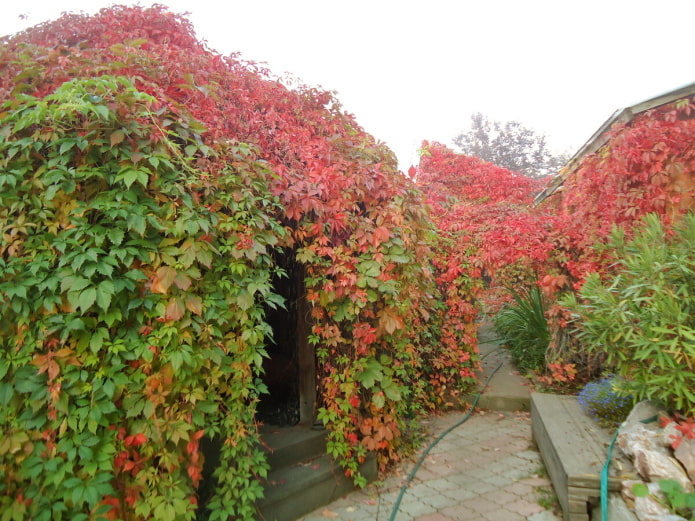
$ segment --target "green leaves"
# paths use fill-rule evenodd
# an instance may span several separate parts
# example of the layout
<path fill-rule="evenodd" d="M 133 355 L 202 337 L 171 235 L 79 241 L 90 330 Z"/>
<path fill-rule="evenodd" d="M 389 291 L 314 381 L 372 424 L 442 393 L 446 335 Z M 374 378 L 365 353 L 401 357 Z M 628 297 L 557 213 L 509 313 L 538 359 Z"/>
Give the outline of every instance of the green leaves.
<path fill-rule="evenodd" d="M 564 302 L 577 316 L 578 335 L 592 351 L 601 351 L 607 355 L 609 361 L 630 384 L 637 399 L 649 399 L 659 401 L 687 416 L 695 412 L 695 397 L 691 389 L 695 374 L 695 272 L 695 214 L 690 213 L 671 231 L 666 230 L 656 215 L 648 215 L 632 240 L 626 241 L 623 231 L 615 228 L 609 247 L 614 248 L 619 268 L 616 276 L 604 282 L 598 274 L 590 274 L 579 293 L 579 298 L 567 297 Z"/>
<path fill-rule="evenodd" d="M 392 367 L 393 363 L 392 359 L 386 355 L 382 355 L 379 360 L 370 357 L 362 362 L 362 369 L 356 375 L 357 381 L 366 389 L 372 390 L 373 402 L 377 409 L 382 409 L 385 405 L 387 399 L 393 402 L 397 402 L 401 400 L 405 389 L 397 383 L 395 372 Z"/>
<path fill-rule="evenodd" d="M 216 470 L 217 494 L 208 501 L 214 519 L 253 519 L 266 466 L 257 441 L 254 413 L 264 346 L 272 330 L 265 317 L 285 303 L 274 287 L 283 286 L 276 263 L 284 259 L 294 290 L 308 289 L 306 309 L 300 294 L 287 299 L 287 313 L 304 321 L 317 346 L 323 398 L 331 413 L 329 426 L 342 463 L 362 485 L 356 463 L 367 451 L 357 434 L 342 385 L 352 386 L 351 397 L 363 401 L 358 414 L 389 425 L 369 447 L 387 460 L 403 449 L 402 424 L 423 408 L 436 406 L 444 392 L 469 385 L 461 369 L 470 366 L 470 295 L 461 291 L 463 306 L 437 285 L 431 262 L 432 227 L 422 196 L 398 170 L 393 154 L 342 112 L 330 93 L 301 88 L 293 92 L 255 68 L 209 52 L 195 41 L 185 20 L 156 7 L 103 10 L 94 18 L 67 18 L 32 34 L 28 46 L 19 35 L 7 49 L 8 65 L 0 74 L 0 92 L 18 94 L 3 107 L 0 131 L 0 218 L 4 241 L 0 247 L 0 305 L 7 379 L 28 392 L 12 388 L 2 394 L 10 405 L 0 414 L 12 428 L 41 433 L 26 460 L 3 459 L 0 464 L 8 475 L 0 485 L 0 509 L 17 507 L 2 500 L 29 489 L 32 502 L 27 518 L 81 519 L 94 513 L 85 506 L 92 496 L 76 482 L 67 502 L 54 483 L 93 473 L 93 460 L 68 447 L 65 467 L 46 467 L 41 457 L 59 439 L 92 432 L 114 451 L 98 468 L 111 474 L 118 497 L 105 497 L 99 514 L 115 518 L 169 518 L 173 504 L 179 518 L 192 519 L 200 461 L 181 433 L 188 428 L 220 436 L 225 441 L 220 465 Z M 62 349 L 70 349 L 76 360 L 53 360 Z M 52 369 L 36 378 L 35 359 Z M 125 441 L 141 435 L 148 441 L 134 448 Z M 62 509 L 39 503 L 38 490 Z M 26 381 L 22 367 L 33 369 L 34 384 Z M 366 385 L 354 390 L 357 372 Z M 116 27 L 114 31 L 92 31 L 96 27 Z M 25 476 L 37 479 L 30 488 Z"/>
<path fill-rule="evenodd" d="M 656 493 L 654 494 L 657 501 L 665 506 L 672 514 L 686 518 L 691 517 L 695 508 L 695 493 L 684 491 L 682 485 L 677 480 L 669 479 L 659 479 L 658 486 L 661 493 L 658 498 Z M 633 483 L 632 490 L 636 497 L 646 497 L 650 495 L 650 489 L 643 483 Z"/>
<path fill-rule="evenodd" d="M 149 173 L 143 170 L 130 167 L 125 167 L 118 172 L 114 178 L 114 182 L 122 182 L 128 190 L 133 183 L 137 182 L 144 187 L 146 187 L 149 179 Z"/>
<path fill-rule="evenodd" d="M 546 362 L 546 353 L 550 340 L 550 334 L 545 313 L 546 309 L 545 302 L 542 292 L 538 285 L 535 284 L 529 288 L 524 288 L 518 291 L 510 291 L 515 302 L 505 305 L 494 318 L 495 327 L 500 336 L 501 342 L 509 346 L 513 361 L 521 370 L 535 370 L 544 369 Z"/>
<path fill-rule="evenodd" d="M 191 518 L 200 463 L 189 443 L 189 431 L 213 429 L 225 436 L 253 422 L 256 363 L 270 329 L 263 321 L 262 302 L 282 306 L 282 298 L 272 291 L 273 249 L 286 232 L 274 218 L 279 209 L 267 187 L 268 170 L 251 156 L 227 156 L 213 181 L 189 162 L 187 152 L 216 152 L 201 143 L 188 123 L 177 144 L 161 132 L 161 126 L 143 104 L 146 100 L 127 80 L 105 76 L 98 79 L 73 80 L 42 100 L 29 99 L 6 116 L 0 135 L 0 227 L 5 235 L 0 246 L 0 314 L 3 318 L 1 342 L 8 348 L 0 350 L 0 426 L 9 434 L 0 445 L 0 465 L 7 473 L 1 496 L 13 497 L 20 491 L 30 502 L 12 507 L 37 520 L 46 511 L 56 519 L 87 519 L 95 510 L 110 511 L 104 499 L 117 494 L 138 512 L 163 519 Z M 237 440 L 232 461 L 220 464 L 236 487 L 238 462 L 246 458 L 257 475 L 266 471 L 262 453 L 254 449 L 255 435 Z M 220 252 L 237 243 L 240 228 L 252 242 L 253 255 L 225 256 Z M 242 190 L 252 196 L 243 208 L 230 197 L 218 198 L 218 192 L 233 193 Z M 169 132 L 184 129 L 178 116 L 169 115 Z M 250 505 L 261 492 L 250 487 L 241 503 Z M 132 439 L 144 440 L 134 447 L 127 444 Z M 253 179 L 249 186 L 240 177 Z"/>

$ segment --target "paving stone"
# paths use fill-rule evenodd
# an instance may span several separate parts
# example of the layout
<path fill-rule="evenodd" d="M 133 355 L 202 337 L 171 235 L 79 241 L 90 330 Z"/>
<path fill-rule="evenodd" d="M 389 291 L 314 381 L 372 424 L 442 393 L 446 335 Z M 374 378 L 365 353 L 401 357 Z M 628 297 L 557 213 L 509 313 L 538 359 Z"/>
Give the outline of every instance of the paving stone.
<path fill-rule="evenodd" d="M 460 500 L 453 498 L 442 493 L 436 493 L 427 498 L 424 499 L 425 502 L 430 505 L 437 510 L 457 504 Z"/>
<path fill-rule="evenodd" d="M 553 512 L 551 511 L 544 511 L 532 515 L 527 518 L 527 521 L 561 521 L 562 518 Z"/>
<path fill-rule="evenodd" d="M 515 495 L 504 490 L 498 490 L 486 494 L 481 497 L 483 497 L 497 503 L 500 506 L 505 506 L 517 502 L 519 499 L 519 497 Z"/>
<path fill-rule="evenodd" d="M 556 514 L 539 506 L 537 488 L 552 486 L 547 478 L 538 474 L 543 463 L 532 441 L 530 415 L 526 413 L 477 413 L 450 432 L 431 450 L 402 497 L 395 521 L 560 521 Z M 300 521 L 325 521 L 333 514 L 338 521 L 385 521 L 390 518 L 395 503 L 415 461 L 414 457 L 410 462 L 404 462 L 379 484 L 351 494 L 305 517 Z M 430 419 L 428 427 L 433 440 L 446 429 L 460 422 L 465 413 L 455 412 Z M 325 517 L 324 510 L 331 514 Z"/>
<path fill-rule="evenodd" d="M 420 516 L 414 519 L 414 521 L 454 521 L 452 518 L 447 516 L 440 512 L 436 512 Z"/>
<path fill-rule="evenodd" d="M 455 521 L 481 521 L 481 514 L 474 510 L 469 508 L 462 504 L 460 504 L 455 506 L 443 509 L 441 512 Z"/>
<path fill-rule="evenodd" d="M 484 481 L 478 481 L 473 484 L 468 488 L 472 491 L 480 495 L 484 494 L 493 490 L 496 490 L 498 487 Z"/>
<path fill-rule="evenodd" d="M 417 483 L 418 484 L 413 483 L 407 488 L 404 494 L 410 497 L 414 497 L 419 498 L 427 497 L 437 492 L 436 490 L 432 485 L 433 480 Z"/>
<path fill-rule="evenodd" d="M 514 483 L 515 479 L 508 475 L 504 475 L 494 474 L 484 478 L 483 481 L 487 484 L 491 485 L 495 489 L 500 489 L 510 485 Z"/>
<path fill-rule="evenodd" d="M 540 464 L 542 461 L 540 454 L 534 450 L 527 449 L 523 451 L 516 453 L 516 456 L 520 458 L 525 459 L 532 462 L 537 462 Z"/>
<path fill-rule="evenodd" d="M 505 489 L 506 491 L 514 494 L 520 497 L 527 497 L 535 492 L 535 486 L 529 483 L 521 482 L 522 481 L 517 481 Z"/>
<path fill-rule="evenodd" d="M 519 468 L 511 468 L 505 472 L 505 476 L 510 484 L 529 478 L 529 469 Z"/>
<path fill-rule="evenodd" d="M 494 511 L 488 512 L 482 515 L 485 521 L 523 521 L 527 518 L 524 515 L 517 512 L 513 512 L 503 508 L 501 508 Z"/>
<path fill-rule="evenodd" d="M 498 509 L 499 505 L 495 502 L 479 496 L 467 500 L 463 504 L 464 506 L 476 511 L 480 513 L 490 512 Z"/>
<path fill-rule="evenodd" d="M 428 486 L 435 490 L 442 492 L 446 491 L 459 489 L 460 485 L 454 480 L 461 474 L 456 474 L 449 477 L 432 480 L 428 482 Z"/>
<path fill-rule="evenodd" d="M 401 512 L 412 518 L 415 518 L 427 514 L 435 512 L 437 509 L 431 505 L 424 502 L 420 500 L 413 500 L 409 501 L 403 501 L 399 506 L 399 514 L 398 518 L 400 518 L 400 514 Z"/>
<path fill-rule="evenodd" d="M 517 512 L 527 517 L 533 514 L 540 513 L 545 509 L 538 504 L 532 497 L 528 499 L 522 499 L 506 505 L 506 508 L 512 511 Z"/>
<path fill-rule="evenodd" d="M 455 490 L 443 491 L 440 493 L 455 500 L 459 502 L 475 497 L 479 493 L 469 488 L 460 488 Z"/>

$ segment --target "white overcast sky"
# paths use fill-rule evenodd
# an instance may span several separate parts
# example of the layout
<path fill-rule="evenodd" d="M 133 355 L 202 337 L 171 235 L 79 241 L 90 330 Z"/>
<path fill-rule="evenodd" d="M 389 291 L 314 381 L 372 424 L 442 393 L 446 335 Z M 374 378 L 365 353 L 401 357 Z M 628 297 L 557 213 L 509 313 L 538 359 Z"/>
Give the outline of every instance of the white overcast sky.
<path fill-rule="evenodd" d="M 240 52 L 244 59 L 263 62 L 276 74 L 290 73 L 308 84 L 334 91 L 346 111 L 354 114 L 359 124 L 397 153 L 402 170 L 417 162 L 417 149 L 423 139 L 450 144 L 453 137 L 469 128 L 471 113 L 478 112 L 498 121 L 516 120 L 546 136 L 554 151 L 574 153 L 615 110 L 695 81 L 693 31 L 695 0 L 322 0 L 161 0 L 157 2 L 140 1 L 138 5 L 163 4 L 180 13 L 187 12 L 199 38 L 221 54 Z M 0 9 L 0 35 L 11 34 L 69 11 L 92 13 L 113 3 L 105 0 L 3 0 Z"/>

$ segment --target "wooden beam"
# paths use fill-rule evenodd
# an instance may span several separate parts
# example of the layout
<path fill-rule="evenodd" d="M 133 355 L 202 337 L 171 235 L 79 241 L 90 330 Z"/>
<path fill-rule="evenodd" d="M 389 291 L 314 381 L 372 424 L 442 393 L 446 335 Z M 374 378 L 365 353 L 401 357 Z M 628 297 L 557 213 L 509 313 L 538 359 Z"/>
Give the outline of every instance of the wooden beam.
<path fill-rule="evenodd" d="M 309 305 L 306 298 L 305 277 L 304 267 L 298 264 L 293 275 L 295 279 L 297 300 L 296 310 L 297 314 L 296 327 L 296 343 L 298 358 L 299 409 L 300 425 L 310 425 L 314 423 L 316 411 L 316 363 L 314 346 L 310 344 L 309 339 L 311 322 Z"/>

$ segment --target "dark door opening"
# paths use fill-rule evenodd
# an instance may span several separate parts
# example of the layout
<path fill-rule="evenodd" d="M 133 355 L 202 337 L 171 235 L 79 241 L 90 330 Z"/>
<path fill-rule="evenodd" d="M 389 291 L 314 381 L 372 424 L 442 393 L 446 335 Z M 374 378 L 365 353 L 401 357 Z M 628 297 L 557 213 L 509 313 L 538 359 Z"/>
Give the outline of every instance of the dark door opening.
<path fill-rule="evenodd" d="M 288 426 L 302 423 L 313 424 L 316 386 L 316 370 L 313 347 L 308 344 L 309 326 L 309 314 L 304 283 L 304 267 L 294 259 L 294 251 L 277 255 L 276 264 L 285 271 L 286 276 L 275 278 L 273 282 L 275 291 L 285 299 L 285 308 L 266 308 L 266 319 L 273 331 L 273 338 L 268 340 L 266 347 L 268 355 L 263 364 L 264 372 L 262 378 L 269 392 L 260 396 L 260 400 L 257 409 L 257 419 L 264 424 L 279 426 Z"/>

